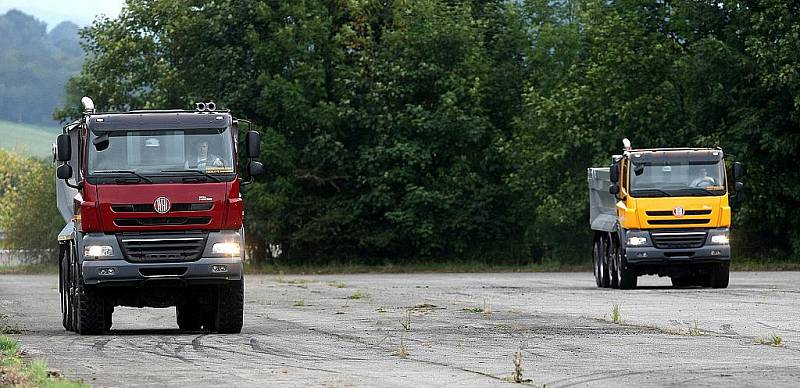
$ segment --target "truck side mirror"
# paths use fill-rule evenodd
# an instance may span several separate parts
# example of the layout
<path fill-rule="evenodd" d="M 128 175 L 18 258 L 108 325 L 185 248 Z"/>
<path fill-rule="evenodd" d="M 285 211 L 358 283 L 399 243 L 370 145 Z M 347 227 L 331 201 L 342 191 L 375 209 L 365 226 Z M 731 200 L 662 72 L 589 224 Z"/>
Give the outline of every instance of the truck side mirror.
<path fill-rule="evenodd" d="M 261 136 L 258 132 L 254 131 L 248 131 L 246 141 L 247 154 L 248 158 L 258 158 L 260 155 L 260 148 Z"/>
<path fill-rule="evenodd" d="M 739 162 L 735 162 L 733 165 L 733 175 L 734 181 L 739 181 L 745 174 L 745 172 L 743 164 Z"/>
<path fill-rule="evenodd" d="M 263 175 L 266 172 L 262 163 L 257 161 L 251 161 L 248 165 L 248 174 L 252 177 Z"/>
<path fill-rule="evenodd" d="M 72 176 L 72 169 L 70 165 L 66 164 L 63 164 L 58 167 L 57 166 L 56 174 L 59 179 L 66 180 L 71 178 Z"/>
<path fill-rule="evenodd" d="M 619 181 L 619 164 L 615 162 L 610 168 L 609 174 L 609 178 L 612 183 L 618 183 Z"/>
<path fill-rule="evenodd" d="M 57 137 L 57 160 L 61 162 L 67 162 L 71 160 L 71 142 L 69 134 L 62 134 Z"/>

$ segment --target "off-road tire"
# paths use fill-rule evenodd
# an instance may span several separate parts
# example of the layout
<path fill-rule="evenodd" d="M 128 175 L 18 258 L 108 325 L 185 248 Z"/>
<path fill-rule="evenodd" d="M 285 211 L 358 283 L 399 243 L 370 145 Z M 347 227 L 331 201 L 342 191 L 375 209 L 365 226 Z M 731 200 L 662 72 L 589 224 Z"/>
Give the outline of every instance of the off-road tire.
<path fill-rule="evenodd" d="M 113 323 L 113 319 L 114 305 L 108 302 L 106 302 L 104 306 L 104 331 L 109 331 L 111 328 Z"/>
<path fill-rule="evenodd" d="M 242 279 L 230 284 L 219 286 L 218 290 L 217 307 L 215 314 L 214 332 L 225 333 L 231 334 L 236 333 L 240 333 L 243 325 L 244 286 L 244 280 Z"/>
<path fill-rule="evenodd" d="M 602 269 L 603 271 L 601 251 L 602 247 L 599 239 L 595 239 L 593 246 L 593 252 L 592 252 L 594 276 L 596 281 L 597 288 L 603 288 Z"/>
<path fill-rule="evenodd" d="M 609 252 L 610 248 L 608 238 L 600 237 L 600 245 L 601 263 L 601 269 L 600 267 L 602 286 L 604 288 L 611 288 L 611 279 L 609 257 L 610 257 Z"/>
<path fill-rule="evenodd" d="M 716 264 L 713 268 L 710 275 L 710 286 L 713 288 L 727 288 L 729 284 L 729 263 L 724 263 Z"/>
<path fill-rule="evenodd" d="M 689 287 L 696 286 L 698 283 L 695 277 L 695 275 L 691 274 L 687 274 L 682 276 L 671 276 L 671 282 L 674 288 L 684 288 Z"/>
<path fill-rule="evenodd" d="M 609 237 L 609 246 L 608 255 L 610 266 L 609 270 L 610 274 L 610 287 L 615 289 L 619 288 L 618 267 L 620 259 L 620 249 L 619 245 L 613 237 Z"/>
<path fill-rule="evenodd" d="M 631 289 L 636 288 L 638 278 L 635 274 L 634 270 L 628 266 L 625 259 L 622 254 L 618 254 L 617 271 L 618 283 L 619 289 Z"/>
<path fill-rule="evenodd" d="M 203 313 L 199 306 L 190 302 L 185 302 L 176 306 L 176 314 L 178 327 L 184 331 L 196 331 L 200 330 L 203 323 Z"/>
<path fill-rule="evenodd" d="M 69 245 L 61 250 L 59 260 L 59 289 L 61 301 L 62 325 L 66 330 L 72 330 L 72 324 L 70 310 L 71 308 L 69 294 L 69 280 L 68 276 L 69 272 Z"/>
<path fill-rule="evenodd" d="M 89 334 L 99 334 L 103 332 L 105 328 L 105 303 L 102 297 L 91 289 L 79 284 L 77 299 L 78 299 L 78 326 L 77 324 L 78 333 L 82 335 Z"/>

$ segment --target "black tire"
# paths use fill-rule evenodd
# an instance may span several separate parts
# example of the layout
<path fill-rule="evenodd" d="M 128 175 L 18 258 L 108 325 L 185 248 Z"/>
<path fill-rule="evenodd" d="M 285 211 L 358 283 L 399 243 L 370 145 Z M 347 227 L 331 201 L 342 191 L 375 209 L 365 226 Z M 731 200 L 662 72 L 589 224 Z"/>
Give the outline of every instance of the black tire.
<path fill-rule="evenodd" d="M 711 272 L 711 287 L 716 288 L 727 288 L 729 284 L 729 263 L 721 263 L 714 266 Z"/>
<path fill-rule="evenodd" d="M 636 288 L 638 278 L 635 274 L 634 270 L 628 266 L 625 257 L 620 251 L 617 255 L 618 259 L 617 266 L 617 271 L 618 285 L 620 289 L 631 289 Z"/>
<path fill-rule="evenodd" d="M 609 237 L 609 248 L 608 253 L 609 257 L 611 278 L 610 279 L 610 287 L 615 289 L 619 288 L 618 268 L 619 260 L 620 252 L 619 254 L 620 249 L 619 245 L 616 239 L 612 237 Z"/>
<path fill-rule="evenodd" d="M 602 288 L 611 288 L 611 279 L 609 257 L 609 252 L 608 254 L 610 248 L 608 239 L 604 237 L 601 237 L 600 241 L 601 255 L 602 253 L 601 262 L 601 266 Z"/>
<path fill-rule="evenodd" d="M 109 302 L 106 301 L 104 307 L 104 331 L 108 331 L 111 329 L 113 322 L 113 316 L 114 308 L 115 306 Z"/>
<path fill-rule="evenodd" d="M 70 306 L 69 301 L 68 285 L 69 285 L 68 277 L 69 269 L 69 246 L 61 247 L 59 261 L 59 290 L 61 302 L 62 326 L 67 330 L 72 330 L 71 321 L 71 317 L 69 313 Z"/>
<path fill-rule="evenodd" d="M 236 333 L 240 333 L 243 325 L 244 285 L 244 279 L 230 283 L 231 284 L 219 286 L 218 290 L 217 307 L 215 313 L 215 326 L 213 330 L 222 333 L 232 334 Z"/>
<path fill-rule="evenodd" d="M 196 331 L 200 330 L 203 323 L 203 316 L 202 311 L 197 304 L 189 302 L 185 302 L 176 306 L 176 311 L 177 323 L 180 329 L 186 331 Z"/>
<path fill-rule="evenodd" d="M 680 288 L 691 287 L 697 285 L 696 278 L 691 274 L 686 274 L 681 276 L 671 276 L 671 282 L 673 287 Z"/>
<path fill-rule="evenodd" d="M 69 262 L 68 264 L 69 270 L 67 278 L 68 278 L 67 290 L 68 294 L 68 319 L 70 327 L 70 330 L 77 333 L 78 329 L 78 309 L 79 303 L 77 295 L 78 291 L 77 287 L 79 274 L 74 244 L 69 244 Z"/>
<path fill-rule="evenodd" d="M 599 239 L 595 239 L 593 246 L 593 250 L 592 254 L 593 258 L 593 265 L 594 275 L 598 289 L 603 287 L 602 272 L 602 261 L 601 248 L 602 246 Z"/>
<path fill-rule="evenodd" d="M 78 303 L 78 326 L 77 324 L 78 333 L 82 335 L 91 334 L 98 334 L 102 333 L 105 327 L 105 302 L 102 297 L 92 289 L 83 285 L 82 280 L 79 284 L 77 295 Z"/>

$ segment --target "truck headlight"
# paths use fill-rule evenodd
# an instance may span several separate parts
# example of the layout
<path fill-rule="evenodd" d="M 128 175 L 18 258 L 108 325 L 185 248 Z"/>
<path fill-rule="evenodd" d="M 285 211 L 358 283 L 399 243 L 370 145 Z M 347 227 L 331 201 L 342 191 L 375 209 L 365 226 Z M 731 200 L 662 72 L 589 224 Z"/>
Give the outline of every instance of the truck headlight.
<path fill-rule="evenodd" d="M 106 257 L 113 256 L 113 249 L 111 246 L 103 245 L 88 245 L 84 247 L 84 257 Z"/>
<path fill-rule="evenodd" d="M 722 234 L 718 235 L 715 235 L 711 236 L 711 241 L 713 244 L 722 245 L 728 245 L 729 243 L 729 239 L 728 235 Z"/>
<path fill-rule="evenodd" d="M 642 246 L 647 244 L 647 238 L 639 236 L 630 236 L 627 241 L 627 245 L 634 246 Z"/>
<path fill-rule="evenodd" d="M 236 256 L 240 254 L 240 246 L 238 242 L 224 242 L 218 243 L 213 244 L 212 249 L 213 254 L 219 254 L 229 256 Z"/>

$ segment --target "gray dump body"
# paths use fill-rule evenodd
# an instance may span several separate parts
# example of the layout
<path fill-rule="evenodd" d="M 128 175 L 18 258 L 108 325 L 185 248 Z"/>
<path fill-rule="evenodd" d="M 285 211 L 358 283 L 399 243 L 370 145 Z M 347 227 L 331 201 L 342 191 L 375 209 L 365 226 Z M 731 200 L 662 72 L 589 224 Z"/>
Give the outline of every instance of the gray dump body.
<path fill-rule="evenodd" d="M 617 223 L 616 206 L 617 199 L 609 192 L 609 187 L 611 183 L 609 176 L 609 168 L 588 168 L 588 175 L 589 196 L 590 210 L 590 225 L 593 230 L 611 232 L 616 230 Z"/>
<path fill-rule="evenodd" d="M 65 222 L 69 225 L 72 221 L 74 213 L 74 203 L 75 197 L 78 193 L 77 189 L 69 187 L 64 181 L 54 177 L 56 186 L 57 207 Z M 80 171 L 78 160 L 79 149 L 78 144 L 78 131 L 77 127 L 73 127 L 68 132 L 71 138 L 72 148 L 70 164 L 73 169 L 73 174 L 78 175 Z M 76 182 L 73 177 L 70 182 Z"/>

